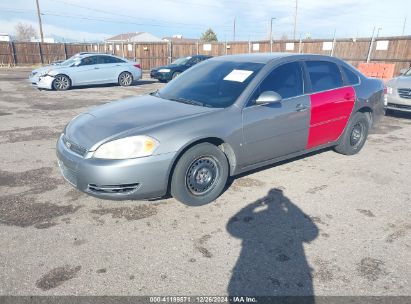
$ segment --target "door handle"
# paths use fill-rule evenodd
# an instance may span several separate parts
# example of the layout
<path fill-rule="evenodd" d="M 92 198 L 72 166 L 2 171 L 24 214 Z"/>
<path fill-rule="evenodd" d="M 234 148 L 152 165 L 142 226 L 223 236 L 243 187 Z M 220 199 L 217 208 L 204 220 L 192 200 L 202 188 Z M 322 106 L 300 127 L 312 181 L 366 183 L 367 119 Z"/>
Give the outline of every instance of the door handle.
<path fill-rule="evenodd" d="M 306 105 L 302 104 L 297 104 L 296 109 L 297 112 L 302 112 L 307 110 L 308 108 Z"/>

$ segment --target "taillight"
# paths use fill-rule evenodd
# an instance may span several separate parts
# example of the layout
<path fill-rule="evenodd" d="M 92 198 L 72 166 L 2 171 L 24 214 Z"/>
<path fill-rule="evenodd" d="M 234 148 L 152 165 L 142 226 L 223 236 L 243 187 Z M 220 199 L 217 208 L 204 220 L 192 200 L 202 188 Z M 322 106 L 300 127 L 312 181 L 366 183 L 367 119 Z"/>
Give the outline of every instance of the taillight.
<path fill-rule="evenodd" d="M 141 69 L 141 65 L 139 64 L 134 64 L 135 67 Z"/>
<path fill-rule="evenodd" d="M 387 96 L 388 91 L 387 86 L 384 86 L 384 105 L 387 106 L 388 102 L 388 94 Z"/>

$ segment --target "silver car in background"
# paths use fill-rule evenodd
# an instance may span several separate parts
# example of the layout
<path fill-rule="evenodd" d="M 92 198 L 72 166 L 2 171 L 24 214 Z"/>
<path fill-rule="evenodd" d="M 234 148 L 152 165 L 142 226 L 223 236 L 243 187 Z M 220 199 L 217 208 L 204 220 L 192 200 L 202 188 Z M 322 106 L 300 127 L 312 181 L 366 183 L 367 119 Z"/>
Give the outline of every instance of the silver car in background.
<path fill-rule="evenodd" d="M 387 110 L 395 110 L 400 111 L 411 112 L 411 69 L 407 70 L 402 70 L 402 74 L 398 77 L 392 79 L 387 82 L 387 92 L 385 101 Z"/>
<path fill-rule="evenodd" d="M 140 65 L 135 62 L 109 54 L 87 53 L 77 55 L 59 64 L 42 68 L 32 72 L 30 79 L 31 82 L 36 84 L 38 89 L 43 89 L 66 90 L 72 87 L 78 86 L 117 83 L 122 86 L 129 86 L 141 78 L 142 73 Z"/>

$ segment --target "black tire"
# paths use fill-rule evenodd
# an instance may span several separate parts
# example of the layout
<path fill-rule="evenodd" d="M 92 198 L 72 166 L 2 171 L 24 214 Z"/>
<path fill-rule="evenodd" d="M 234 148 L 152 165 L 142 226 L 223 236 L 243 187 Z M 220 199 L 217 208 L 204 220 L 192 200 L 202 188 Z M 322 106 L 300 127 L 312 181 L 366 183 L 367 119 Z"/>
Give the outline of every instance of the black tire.
<path fill-rule="evenodd" d="M 126 87 L 131 85 L 132 84 L 134 80 L 132 74 L 128 72 L 121 72 L 118 78 L 118 82 L 120 86 Z"/>
<path fill-rule="evenodd" d="M 353 116 L 350 120 L 342 136 L 339 144 L 335 147 L 335 151 L 342 154 L 347 155 L 353 155 L 359 152 L 363 147 L 365 143 L 367 138 L 370 125 L 370 121 L 369 114 L 358 112 L 353 115 Z"/>
<path fill-rule="evenodd" d="M 182 155 L 177 164 L 172 175 L 171 184 L 171 195 L 176 199 L 184 204 L 191 206 L 199 206 L 207 204 L 215 200 L 224 190 L 227 180 L 229 172 L 228 162 L 225 154 L 215 145 L 208 143 L 201 143 L 190 148 Z"/>
<path fill-rule="evenodd" d="M 68 76 L 63 74 L 60 74 L 55 76 L 52 85 L 53 89 L 57 91 L 63 91 L 67 90 L 71 88 L 71 80 Z"/>

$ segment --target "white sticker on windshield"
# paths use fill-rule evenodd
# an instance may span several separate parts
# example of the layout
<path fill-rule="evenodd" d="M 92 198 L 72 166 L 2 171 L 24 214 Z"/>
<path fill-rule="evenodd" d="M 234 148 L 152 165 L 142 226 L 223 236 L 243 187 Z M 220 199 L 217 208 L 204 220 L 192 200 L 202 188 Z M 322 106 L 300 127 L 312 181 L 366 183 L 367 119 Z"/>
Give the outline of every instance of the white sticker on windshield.
<path fill-rule="evenodd" d="M 223 80 L 239 82 L 244 82 L 253 72 L 254 71 L 242 70 L 237 70 L 235 69 L 231 71 Z"/>

